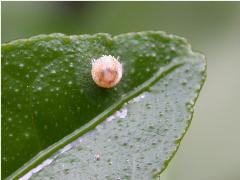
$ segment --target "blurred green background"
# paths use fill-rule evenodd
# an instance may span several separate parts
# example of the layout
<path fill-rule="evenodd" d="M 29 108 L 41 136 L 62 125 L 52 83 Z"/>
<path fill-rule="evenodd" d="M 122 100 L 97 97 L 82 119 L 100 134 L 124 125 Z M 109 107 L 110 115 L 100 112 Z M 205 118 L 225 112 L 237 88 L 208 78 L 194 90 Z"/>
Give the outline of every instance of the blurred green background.
<path fill-rule="evenodd" d="M 35 35 L 59 32 L 67 34 L 76 34 L 104 32 L 116 34 L 134 31 L 153 30 L 161 30 L 185 37 L 192 45 L 194 50 L 201 51 L 206 55 L 208 63 L 208 75 L 207 80 L 196 106 L 193 122 L 180 147 L 179 150 L 167 169 L 163 174 L 161 179 L 178 180 L 240 180 L 240 117 L 238 113 L 240 113 L 240 2 L 2 2 L 2 14 L 1 18 L 2 22 L 2 42 L 6 42 L 20 38 L 26 38 Z"/>

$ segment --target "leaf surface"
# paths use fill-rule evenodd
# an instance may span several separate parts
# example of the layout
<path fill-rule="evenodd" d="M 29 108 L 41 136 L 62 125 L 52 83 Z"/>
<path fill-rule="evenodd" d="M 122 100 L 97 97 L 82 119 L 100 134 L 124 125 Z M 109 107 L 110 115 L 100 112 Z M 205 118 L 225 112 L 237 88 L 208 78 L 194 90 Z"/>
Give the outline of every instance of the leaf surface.
<path fill-rule="evenodd" d="M 12 177 L 18 177 L 34 167 L 59 149 L 81 136 L 85 139 L 83 144 L 79 143 L 69 151 L 59 156 L 59 161 L 69 166 L 68 170 L 73 172 L 65 174 L 66 170 L 59 168 L 59 163 L 55 162 L 39 174 L 40 177 L 49 173 L 53 176 L 63 175 L 69 176 L 73 175 L 85 178 L 98 176 L 121 177 L 149 177 L 162 171 L 166 163 L 175 151 L 191 119 L 193 105 L 205 78 L 205 62 L 203 56 L 192 52 L 189 45 L 184 39 L 161 32 L 151 32 L 129 33 L 113 37 L 108 34 L 85 35 L 75 36 L 66 36 L 61 34 L 41 35 L 28 39 L 15 41 L 2 45 L 2 73 L 3 77 L 2 86 L 2 137 L 3 141 L 2 156 L 2 174 L 4 178 L 15 171 Z M 123 65 L 124 71 L 123 77 L 119 85 L 112 89 L 105 89 L 97 87 L 91 79 L 91 61 L 103 55 L 112 55 L 119 58 Z M 128 112 L 126 117 L 122 119 L 117 119 L 110 123 L 104 120 L 132 98 L 145 92 L 146 96 L 140 103 L 130 103 L 125 107 Z M 96 162 L 93 157 L 97 153 L 101 153 L 101 160 Z M 104 125 L 103 130 L 93 129 L 97 124 Z M 79 159 L 75 158 L 79 164 L 72 163 L 71 159 L 77 155 Z M 87 169 L 86 162 L 90 163 L 91 168 Z M 72 165 L 83 167 L 76 170 Z M 112 163 L 118 165 L 109 165 L 110 158 Z M 144 172 L 139 169 L 148 168 Z M 125 172 L 124 167 L 130 167 Z M 109 169 L 108 174 L 103 170 Z M 118 135 L 117 141 L 113 138 Z M 92 133 L 86 133 L 92 130 Z"/>

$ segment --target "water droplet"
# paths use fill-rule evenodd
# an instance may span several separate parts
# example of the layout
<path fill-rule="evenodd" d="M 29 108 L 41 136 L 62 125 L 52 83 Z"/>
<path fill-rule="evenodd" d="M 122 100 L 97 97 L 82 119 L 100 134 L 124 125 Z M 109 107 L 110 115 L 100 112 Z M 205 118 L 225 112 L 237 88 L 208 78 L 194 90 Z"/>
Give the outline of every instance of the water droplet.
<path fill-rule="evenodd" d="M 7 158 L 5 157 L 3 157 L 3 161 L 7 161 Z"/>
<path fill-rule="evenodd" d="M 73 68 L 71 67 L 74 67 L 73 63 L 71 63 L 70 62 L 69 67 Z"/>
<path fill-rule="evenodd" d="M 135 69 L 133 67 L 130 71 L 131 74 L 134 74 L 135 73 Z"/>
<path fill-rule="evenodd" d="M 165 86 L 168 86 L 168 82 L 166 80 L 164 83 Z"/>
<path fill-rule="evenodd" d="M 29 137 L 29 133 L 25 133 L 24 135 L 27 139 Z"/>
<path fill-rule="evenodd" d="M 84 90 L 82 89 L 80 89 L 80 93 L 83 94 L 84 92 Z"/>
<path fill-rule="evenodd" d="M 187 85 L 187 80 L 182 80 L 181 83 L 183 86 Z"/>
<path fill-rule="evenodd" d="M 126 146 L 128 145 L 127 142 L 125 142 L 121 145 Z"/>
<path fill-rule="evenodd" d="M 21 104 L 17 104 L 18 109 L 21 109 L 22 105 Z"/>
<path fill-rule="evenodd" d="M 42 89 L 42 87 L 40 86 L 36 89 L 39 91 L 43 90 Z"/>
<path fill-rule="evenodd" d="M 56 70 L 51 70 L 51 73 L 54 74 L 56 73 Z"/>
<path fill-rule="evenodd" d="M 13 91 L 18 92 L 19 92 L 19 88 L 18 90 L 17 88 Z"/>
<path fill-rule="evenodd" d="M 108 159 L 107 161 L 109 165 L 112 165 L 112 163 L 111 159 Z"/>
<path fill-rule="evenodd" d="M 161 117 L 165 114 L 162 112 L 159 113 L 160 117 Z"/>
<path fill-rule="evenodd" d="M 153 125 L 149 125 L 149 129 L 154 129 L 154 126 Z"/>

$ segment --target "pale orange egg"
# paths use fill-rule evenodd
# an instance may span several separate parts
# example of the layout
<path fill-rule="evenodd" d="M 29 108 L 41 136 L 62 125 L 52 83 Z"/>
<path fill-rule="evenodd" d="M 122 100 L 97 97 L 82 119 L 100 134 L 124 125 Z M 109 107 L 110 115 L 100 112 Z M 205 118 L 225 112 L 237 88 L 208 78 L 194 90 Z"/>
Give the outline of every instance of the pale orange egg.
<path fill-rule="evenodd" d="M 92 77 L 95 83 L 99 86 L 105 88 L 111 88 L 117 85 L 121 79 L 122 77 L 123 70 L 122 65 L 116 58 L 110 55 L 103 55 L 103 56 L 95 60 L 93 60 L 92 65 L 92 69 L 91 71 Z"/>

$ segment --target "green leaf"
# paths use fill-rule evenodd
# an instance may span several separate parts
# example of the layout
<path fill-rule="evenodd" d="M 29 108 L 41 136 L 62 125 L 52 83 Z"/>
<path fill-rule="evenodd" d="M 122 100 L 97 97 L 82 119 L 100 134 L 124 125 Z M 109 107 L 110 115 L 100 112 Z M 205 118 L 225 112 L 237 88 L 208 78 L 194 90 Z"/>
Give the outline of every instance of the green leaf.
<path fill-rule="evenodd" d="M 149 177 L 162 171 L 175 151 L 190 122 L 193 105 L 205 78 L 205 62 L 202 56 L 192 52 L 189 45 L 184 39 L 161 32 L 151 32 L 130 33 L 112 37 L 108 34 L 85 35 L 75 36 L 66 36 L 61 34 L 41 35 L 28 39 L 15 41 L 2 45 L 2 72 L 3 78 L 2 85 L 2 137 L 3 141 L 2 148 L 2 175 L 5 177 L 16 171 L 10 178 L 20 177 L 61 148 L 81 136 L 86 140 L 85 144 L 79 144 L 74 148 L 60 156 L 59 160 L 71 168 L 72 173 L 86 179 L 90 176 L 94 176 L 98 172 L 100 176 L 107 175 L 103 169 L 109 169 L 109 177 L 129 176 L 129 172 L 136 177 Z M 112 55 L 119 58 L 123 65 L 124 71 L 123 77 L 119 85 L 111 89 L 103 89 L 96 86 L 91 78 L 91 60 L 103 55 Z M 147 91 L 147 97 L 140 102 L 127 104 L 128 114 L 124 120 L 119 119 L 109 123 L 104 120 L 132 98 Z M 63 175 L 69 176 L 64 169 L 59 169 L 59 163 L 55 162 L 48 170 L 42 171 L 43 175 L 51 173 L 57 176 L 58 169 Z M 102 160 L 90 162 L 98 149 Z M 100 131 L 93 128 L 101 122 L 107 127 Z M 116 165 L 108 166 L 110 157 L 115 161 L 120 160 Z M 147 168 L 146 172 L 137 170 L 138 161 L 142 167 Z M 72 168 L 74 164 L 71 159 L 76 158 L 78 169 Z M 90 130 L 97 134 L 92 137 L 91 133 L 86 133 Z M 90 163 L 90 168 L 86 167 L 86 162 Z M 115 141 L 114 136 L 120 137 Z M 130 168 L 124 171 L 125 166 Z M 142 160 L 134 159 L 144 157 Z M 92 168 L 97 170 L 92 172 Z M 155 158 L 159 155 L 160 159 Z"/>

